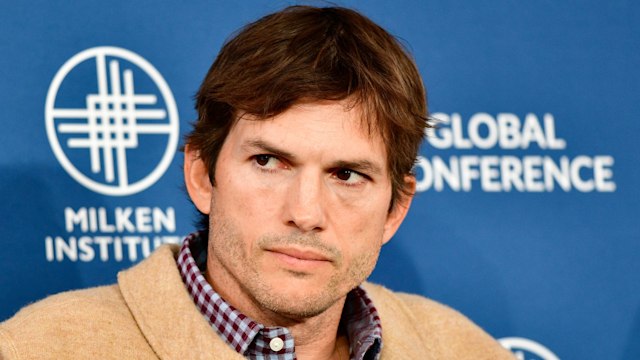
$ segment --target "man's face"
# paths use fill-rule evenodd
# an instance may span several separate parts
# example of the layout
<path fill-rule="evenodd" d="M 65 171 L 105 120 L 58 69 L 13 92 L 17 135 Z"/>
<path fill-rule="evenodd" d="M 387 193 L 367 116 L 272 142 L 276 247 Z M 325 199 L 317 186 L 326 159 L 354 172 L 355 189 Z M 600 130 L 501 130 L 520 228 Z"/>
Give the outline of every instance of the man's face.
<path fill-rule="evenodd" d="M 388 213 L 392 192 L 387 166 L 385 147 L 380 137 L 368 135 L 361 126 L 359 107 L 347 109 L 344 102 L 326 102 L 297 105 L 272 119 L 258 120 L 246 116 L 238 120 L 225 141 L 216 164 L 215 185 L 211 191 L 209 249 L 207 274 L 216 289 L 233 304 L 250 303 L 257 308 L 294 318 L 305 318 L 319 314 L 338 302 L 352 289 L 365 280 L 374 268 L 382 244 L 390 239 L 399 224 L 395 210 Z M 407 209 L 401 208 L 401 218 Z"/>

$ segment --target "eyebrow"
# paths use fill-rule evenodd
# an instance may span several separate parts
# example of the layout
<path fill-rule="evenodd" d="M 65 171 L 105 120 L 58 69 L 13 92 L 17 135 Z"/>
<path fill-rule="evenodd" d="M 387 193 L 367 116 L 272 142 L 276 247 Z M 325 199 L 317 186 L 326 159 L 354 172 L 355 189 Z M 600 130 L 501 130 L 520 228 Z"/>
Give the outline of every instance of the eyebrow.
<path fill-rule="evenodd" d="M 251 152 L 257 150 L 263 151 L 267 153 L 271 154 L 291 160 L 295 160 L 295 155 L 281 149 L 279 149 L 274 145 L 268 143 L 260 139 L 249 139 L 242 144 L 242 149 L 246 152 Z"/>
<path fill-rule="evenodd" d="M 330 167 L 333 168 L 344 168 L 370 175 L 383 175 L 383 168 L 378 164 L 372 161 L 365 159 L 356 159 L 354 160 L 339 160 L 334 162 Z M 243 151 L 250 152 L 257 150 L 286 159 L 295 163 L 297 159 L 295 155 L 280 148 L 261 139 L 249 139 L 242 144 Z"/>

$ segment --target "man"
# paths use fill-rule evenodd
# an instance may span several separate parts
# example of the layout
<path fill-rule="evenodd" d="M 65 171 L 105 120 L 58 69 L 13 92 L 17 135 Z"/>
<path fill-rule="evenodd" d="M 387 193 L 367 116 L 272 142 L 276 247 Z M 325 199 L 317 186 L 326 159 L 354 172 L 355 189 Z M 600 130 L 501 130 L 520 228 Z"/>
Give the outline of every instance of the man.
<path fill-rule="evenodd" d="M 89 358 L 318 359 L 506 359 L 513 357 L 476 326 L 457 312 L 418 296 L 396 293 L 364 282 L 374 268 L 381 246 L 391 239 L 408 212 L 416 183 L 411 171 L 427 122 L 426 95 L 415 64 L 391 35 L 355 11 L 341 8 L 291 7 L 250 24 L 224 46 L 207 75 L 197 95 L 198 122 L 186 141 L 184 166 L 185 184 L 192 202 L 202 214 L 204 230 L 189 236 L 181 247 L 162 247 L 141 264 L 119 274 L 117 285 L 57 295 L 26 308 L 0 327 L 0 354 L 5 358 Z"/>

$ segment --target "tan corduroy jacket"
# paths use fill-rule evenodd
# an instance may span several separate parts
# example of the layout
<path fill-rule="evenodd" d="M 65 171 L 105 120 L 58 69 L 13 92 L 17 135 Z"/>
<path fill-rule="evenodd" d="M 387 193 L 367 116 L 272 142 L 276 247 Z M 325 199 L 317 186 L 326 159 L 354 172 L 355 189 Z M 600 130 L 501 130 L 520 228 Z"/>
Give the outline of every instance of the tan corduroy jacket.
<path fill-rule="evenodd" d="M 117 285 L 63 293 L 38 302 L 23 309 L 13 317 L 0 325 L 0 359 L 244 359 L 225 344 L 195 307 L 182 282 L 175 262 L 178 246 L 162 246 L 146 260 L 128 270 L 119 273 Z M 380 314 L 383 332 L 382 359 L 513 359 L 510 353 L 502 348 L 488 335 L 456 311 L 419 296 L 395 293 L 376 285 L 364 284 Z"/>

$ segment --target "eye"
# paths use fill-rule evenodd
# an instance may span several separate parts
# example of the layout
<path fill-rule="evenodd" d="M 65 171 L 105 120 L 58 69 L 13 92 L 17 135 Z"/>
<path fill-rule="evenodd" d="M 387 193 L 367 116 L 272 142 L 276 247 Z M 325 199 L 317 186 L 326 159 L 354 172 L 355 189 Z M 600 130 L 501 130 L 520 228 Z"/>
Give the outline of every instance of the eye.
<path fill-rule="evenodd" d="M 257 155 L 255 158 L 256 162 L 261 166 L 266 166 L 271 159 L 272 159 L 272 157 L 268 155 Z"/>
<path fill-rule="evenodd" d="M 338 169 L 334 174 L 335 177 L 347 185 L 351 186 L 358 185 L 362 183 L 366 180 L 365 176 L 355 171 L 348 169 Z"/>
<path fill-rule="evenodd" d="M 284 166 L 282 162 L 276 157 L 272 155 L 265 154 L 261 154 L 253 157 L 254 162 L 261 170 L 272 171 L 276 170 Z"/>

